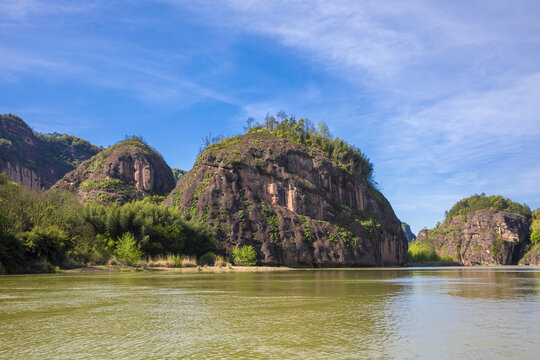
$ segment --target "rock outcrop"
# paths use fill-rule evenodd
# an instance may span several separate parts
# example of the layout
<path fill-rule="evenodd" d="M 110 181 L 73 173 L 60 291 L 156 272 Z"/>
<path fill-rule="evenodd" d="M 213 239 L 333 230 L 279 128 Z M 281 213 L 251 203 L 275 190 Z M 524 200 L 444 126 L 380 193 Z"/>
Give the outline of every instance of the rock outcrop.
<path fill-rule="evenodd" d="M 425 229 L 420 231 L 417 238 L 418 241 L 428 241 L 433 244 L 438 255 L 441 256 L 445 254 L 453 257 L 462 265 L 516 265 L 524 253 L 529 237 L 529 227 L 527 219 L 523 216 L 503 211 L 491 210 L 479 210 L 468 213 L 464 216 L 456 216 L 444 222 L 440 227 L 429 230 Z"/>
<path fill-rule="evenodd" d="M 150 195 L 166 195 L 175 187 L 175 181 L 171 170 L 159 154 L 140 139 L 133 137 L 117 144 L 105 150 L 83 163 L 78 167 L 64 176 L 53 188 L 74 192 L 81 201 L 93 200 L 102 203 L 123 203 Z"/>
<path fill-rule="evenodd" d="M 403 222 L 401 222 L 401 226 L 405 236 L 407 237 L 408 242 L 411 242 L 416 240 L 416 237 L 412 231 L 411 231 L 410 227 L 407 223 Z"/>
<path fill-rule="evenodd" d="M 23 185 L 32 190 L 37 191 L 48 188 L 83 161 L 91 157 L 103 149 L 91 144 L 85 140 L 70 135 L 60 134 L 45 135 L 36 133 L 19 117 L 11 114 L 0 115 L 0 172 L 5 172 L 11 180 Z"/>
<path fill-rule="evenodd" d="M 209 224 L 216 231 L 218 250 L 228 254 L 236 247 L 251 245 L 257 250 L 259 263 L 266 265 L 307 266 L 375 266 L 404 264 L 407 257 L 407 241 L 401 229 L 401 225 L 387 200 L 361 177 L 348 173 L 319 152 L 290 141 L 267 134 L 251 134 L 235 137 L 210 148 L 200 155 L 193 169 L 184 175 L 166 200 L 166 204 L 178 207 L 190 217 L 198 218 Z"/>
<path fill-rule="evenodd" d="M 519 262 L 519 265 L 530 265 L 539 266 L 540 264 L 540 244 L 536 244 L 538 245 L 533 246 L 523 257 Z"/>

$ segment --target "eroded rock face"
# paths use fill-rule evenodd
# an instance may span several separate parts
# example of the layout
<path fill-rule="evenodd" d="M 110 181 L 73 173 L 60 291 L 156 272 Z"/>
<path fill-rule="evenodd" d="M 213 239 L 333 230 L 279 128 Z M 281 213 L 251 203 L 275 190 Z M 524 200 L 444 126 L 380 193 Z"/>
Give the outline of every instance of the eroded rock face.
<path fill-rule="evenodd" d="M 148 195 L 167 195 L 174 187 L 175 181 L 171 170 L 158 153 L 140 140 L 133 138 L 117 144 L 86 161 L 76 169 L 69 173 L 55 185 L 55 188 L 74 192 L 81 201 L 88 199 L 103 203 L 117 202 L 121 204 L 134 199 L 140 199 Z"/>
<path fill-rule="evenodd" d="M 218 244 L 222 252 L 229 253 L 233 248 L 245 245 L 253 245 L 257 250 L 260 264 L 269 265 L 308 266 L 375 266 L 404 264 L 407 256 L 407 243 L 400 224 L 387 200 L 359 177 L 347 173 L 320 153 L 289 141 L 265 134 L 251 134 L 234 138 L 219 148 L 204 152 L 199 158 L 193 169 L 184 175 L 166 200 L 166 204 L 177 206 L 189 216 L 199 218 L 211 225 L 217 232 Z"/>
<path fill-rule="evenodd" d="M 101 148 L 95 146 L 82 139 L 67 135 L 36 135 L 30 127 L 19 117 L 9 114 L 0 115 L 0 172 L 5 172 L 10 179 L 35 191 L 46 190 L 68 172 L 74 169 L 78 164 L 99 152 Z"/>
<path fill-rule="evenodd" d="M 469 213 L 465 220 L 461 215 L 444 222 L 439 228 L 430 230 L 423 230 L 419 232 L 417 241 L 427 240 L 433 244 L 439 256 L 445 254 L 455 257 L 458 262 L 463 265 L 507 265 L 516 264 L 523 255 L 529 238 L 529 226 L 527 220 L 522 216 L 502 211 L 488 210 L 480 210 Z"/>

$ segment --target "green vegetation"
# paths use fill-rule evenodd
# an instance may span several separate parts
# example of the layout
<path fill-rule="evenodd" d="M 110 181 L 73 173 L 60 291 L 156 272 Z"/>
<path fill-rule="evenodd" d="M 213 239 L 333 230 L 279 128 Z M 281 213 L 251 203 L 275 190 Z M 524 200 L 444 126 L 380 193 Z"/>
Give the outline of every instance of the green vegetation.
<path fill-rule="evenodd" d="M 87 192 L 94 191 L 100 191 L 117 194 L 125 200 L 134 195 L 134 189 L 119 179 L 113 178 L 101 178 L 103 179 L 92 180 L 88 180 L 81 183 L 80 188 L 81 190 Z M 106 203 L 111 202 L 115 199 L 111 194 L 101 193 L 97 193 L 93 196 L 101 202 Z"/>
<path fill-rule="evenodd" d="M 90 171 L 93 170 L 97 172 L 103 172 L 103 166 L 108 156 L 113 153 L 120 152 L 126 149 L 134 150 L 157 162 L 165 162 L 160 154 L 144 141 L 141 137 L 136 136 L 126 137 L 124 140 L 113 145 L 102 151 L 90 159 L 86 171 Z"/>
<path fill-rule="evenodd" d="M 196 215 L 198 202 L 201 195 L 208 185 L 213 174 L 210 170 L 204 174 L 204 178 L 203 179 L 198 185 L 194 193 L 190 210 L 190 214 L 192 218 Z"/>
<path fill-rule="evenodd" d="M 140 260 L 143 254 L 139 243 L 138 245 L 135 239 L 132 233 L 127 232 L 118 238 L 118 242 L 116 246 L 115 253 L 117 259 L 124 263 L 128 265 L 133 265 Z"/>
<path fill-rule="evenodd" d="M 530 246 L 525 250 L 527 250 L 525 254 L 522 259 L 525 259 L 530 256 L 539 252 L 540 252 L 540 242 L 537 242 L 537 243 L 533 245 L 531 243 Z"/>
<path fill-rule="evenodd" d="M 499 195 L 486 196 L 484 193 L 480 195 L 474 195 L 468 198 L 461 200 L 455 204 L 447 214 L 446 219 L 448 220 L 457 216 L 462 216 L 465 222 L 468 213 L 479 210 L 496 210 L 505 211 L 524 216 L 528 221 L 531 217 L 531 211 L 529 207 L 512 201 Z"/>
<path fill-rule="evenodd" d="M 8 180 L 6 174 L 0 174 L 0 271 L 9 273 L 26 272 L 39 272 L 47 270 L 54 266 L 71 266 L 69 264 L 104 263 L 116 256 L 120 261 L 131 264 L 135 262 L 139 251 L 141 256 L 152 256 L 172 254 L 181 254 L 200 256 L 214 249 L 213 235 L 206 224 L 186 220 L 177 209 L 164 207 L 153 197 L 120 205 L 103 206 L 90 201 L 83 206 L 79 204 L 72 193 L 53 191 L 39 194 L 31 193 L 25 188 Z"/>
<path fill-rule="evenodd" d="M 342 227 L 336 225 L 336 229 L 341 239 L 346 246 L 351 246 L 351 244 L 355 244 L 353 245 L 356 246 L 358 242 L 358 238 L 354 237 L 354 234 L 350 231 L 349 230 Z M 330 241 L 332 241 L 331 238 Z"/>
<path fill-rule="evenodd" d="M 360 222 L 363 227 L 367 237 L 371 239 L 372 237 L 373 239 L 373 222 L 370 218 L 370 220 L 364 221 L 360 221 Z"/>
<path fill-rule="evenodd" d="M 408 254 L 408 263 L 434 263 L 453 264 L 458 262 L 455 256 L 449 254 L 443 253 L 440 257 L 437 253 L 435 247 L 432 243 L 427 240 L 417 240 L 409 243 Z M 442 252 L 446 247 L 441 247 Z M 457 245 L 455 249 L 460 249 Z"/>
<path fill-rule="evenodd" d="M 200 257 L 200 263 L 203 267 L 205 265 L 210 266 L 214 266 L 218 263 L 222 263 L 224 262 L 223 257 L 218 255 L 213 252 L 207 252 Z"/>
<path fill-rule="evenodd" d="M 173 168 L 171 169 L 175 180 L 175 182 L 177 182 L 185 175 L 186 171 L 177 168 Z"/>
<path fill-rule="evenodd" d="M 295 116 L 287 117 L 284 113 L 280 113 L 278 121 L 274 116 L 268 115 L 263 125 L 252 126 L 253 119 L 251 119 L 247 128 L 247 133 L 258 133 L 267 134 L 290 140 L 315 150 L 319 151 L 338 164 L 339 167 L 352 174 L 356 174 L 364 179 L 372 186 L 376 183 L 373 178 L 373 165 L 368 158 L 359 148 L 331 135 L 327 125 L 323 122 L 319 123 L 317 128 L 307 119 L 302 119 L 296 120 Z M 205 143 L 205 148 L 201 154 L 222 150 L 234 145 L 242 143 L 244 140 L 242 136 L 237 135 L 233 137 L 222 137 L 208 138 Z M 257 165 L 260 167 L 265 166 L 258 157 Z M 240 161 L 240 156 L 233 156 L 233 161 Z"/>
<path fill-rule="evenodd" d="M 282 116 L 282 120 L 278 121 L 269 115 L 264 126 L 257 126 L 248 131 L 254 133 L 267 133 L 296 142 L 321 152 L 334 161 L 343 169 L 352 174 L 358 175 L 372 183 L 373 166 L 365 154 L 360 151 L 356 146 L 350 145 L 337 137 L 332 136 L 326 124 L 321 122 L 316 129 L 309 120 L 301 119 L 297 120 L 292 116 L 287 119 Z"/>
<path fill-rule="evenodd" d="M 2 138 L 0 138 L 0 152 L 4 153 L 5 152 L 6 152 L 11 148 L 12 144 L 11 140 L 6 139 Z"/>
<path fill-rule="evenodd" d="M 246 245 L 239 248 L 233 249 L 232 254 L 232 260 L 235 265 L 244 266 L 253 266 L 256 264 L 256 260 L 257 254 L 255 249 L 250 245 Z"/>
<path fill-rule="evenodd" d="M 275 213 L 267 207 L 265 203 L 263 201 L 261 204 L 263 213 L 267 221 L 267 223 L 270 228 L 270 235 L 272 243 L 277 245 L 281 243 L 281 238 L 279 228 L 279 219 Z"/>
<path fill-rule="evenodd" d="M 46 152 L 45 154 L 48 159 L 60 161 L 68 168 L 74 168 L 81 162 L 90 156 L 98 153 L 104 150 L 100 147 L 96 146 L 85 140 L 71 135 L 55 133 L 47 134 L 35 133 L 36 137 L 41 140 L 46 144 Z M 74 154 L 85 154 L 81 156 L 74 156 Z"/>
<path fill-rule="evenodd" d="M 51 169 L 51 168 L 60 173 L 72 170 L 83 161 L 100 152 L 102 148 L 94 145 L 83 139 L 69 135 L 56 133 L 50 134 L 44 134 L 36 133 L 18 116 L 11 114 L 2 114 L 0 118 L 0 153 L 3 159 L 17 162 L 26 167 L 38 170 Z M 16 128 L 19 135 L 14 135 L 8 128 Z"/>
<path fill-rule="evenodd" d="M 408 262 L 418 263 L 432 261 L 440 261 L 441 259 L 436 253 L 434 245 L 427 241 L 421 240 L 419 241 L 417 240 L 409 243 L 408 254 Z"/>
<path fill-rule="evenodd" d="M 504 244 L 505 242 L 503 238 L 499 237 L 497 237 L 494 241 L 491 247 L 491 251 L 498 263 L 502 263 L 503 259 L 504 251 Z"/>
<path fill-rule="evenodd" d="M 93 227 L 97 234 L 104 234 L 111 238 L 117 238 L 127 232 L 133 234 L 145 254 L 150 255 L 177 253 L 191 254 L 199 256 L 213 248 L 211 232 L 206 225 L 200 222 L 186 220 L 178 210 L 153 203 L 148 199 L 128 203 L 121 206 L 117 205 L 105 206 L 93 203 L 86 204 L 84 208 L 84 215 L 86 219 Z"/>
<path fill-rule="evenodd" d="M 532 214 L 530 229 L 531 233 L 536 231 L 536 232 L 540 233 L 540 209 L 536 209 L 538 210 L 532 211 L 531 216 Z"/>
<path fill-rule="evenodd" d="M 531 243 L 533 246 L 539 243 L 540 243 L 540 232 L 538 231 L 533 231 L 530 236 L 530 239 Z"/>

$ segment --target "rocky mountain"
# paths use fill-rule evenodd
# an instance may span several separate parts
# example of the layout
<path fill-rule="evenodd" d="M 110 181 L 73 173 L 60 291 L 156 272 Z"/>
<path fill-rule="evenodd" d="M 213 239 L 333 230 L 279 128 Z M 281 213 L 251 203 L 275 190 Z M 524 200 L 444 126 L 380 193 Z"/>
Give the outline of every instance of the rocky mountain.
<path fill-rule="evenodd" d="M 136 199 L 140 199 L 148 195 L 166 195 L 176 186 L 172 171 L 159 154 L 140 139 L 136 137 L 132 137 L 104 150 L 90 159 L 84 162 L 55 184 L 54 188 L 74 192 L 81 201 L 92 200 L 103 203 L 123 203 Z"/>
<path fill-rule="evenodd" d="M 185 176 L 186 171 L 181 169 L 175 168 L 172 169 L 173 175 L 174 176 L 176 183 L 184 174 Z"/>
<path fill-rule="evenodd" d="M 428 241 L 434 245 L 437 255 L 441 256 L 445 254 L 454 257 L 461 265 L 504 265 L 517 264 L 524 254 L 526 246 L 529 241 L 529 225 L 526 216 L 498 210 L 478 210 L 469 212 L 463 215 L 450 218 L 437 228 L 429 230 L 425 229 L 419 232 L 417 241 Z"/>
<path fill-rule="evenodd" d="M 401 222 L 401 227 L 409 243 L 415 240 L 416 240 L 416 235 L 411 231 L 410 227 L 407 223 L 403 222 Z"/>
<path fill-rule="evenodd" d="M 102 148 L 93 145 L 87 141 L 70 135 L 62 134 L 51 134 L 47 135 L 36 133 L 18 116 L 10 114 L 0 115 L 0 172 L 5 172 L 14 181 L 36 191 L 48 188 L 83 161 L 100 152 Z"/>
<path fill-rule="evenodd" d="M 266 265 L 313 266 L 368 266 L 397 265 L 405 263 L 407 256 L 407 241 L 401 229 L 401 225 L 387 200 L 365 178 L 352 174 L 320 152 L 292 141 L 265 133 L 252 133 L 224 140 L 210 147 L 199 156 L 192 170 L 185 174 L 165 201 L 166 204 L 180 208 L 188 217 L 197 218 L 208 224 L 216 231 L 218 250 L 227 253 L 240 246 L 251 245 L 257 250 L 259 264 Z"/>

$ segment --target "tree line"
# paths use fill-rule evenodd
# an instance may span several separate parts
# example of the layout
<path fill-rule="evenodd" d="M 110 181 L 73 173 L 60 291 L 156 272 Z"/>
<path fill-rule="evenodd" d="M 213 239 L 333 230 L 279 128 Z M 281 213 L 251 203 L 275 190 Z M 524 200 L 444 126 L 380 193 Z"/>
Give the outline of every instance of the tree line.
<path fill-rule="evenodd" d="M 105 206 L 92 202 L 81 205 L 71 193 L 51 190 L 41 193 L 34 193 L 8 179 L 7 174 L 0 174 L 0 273 L 41 272 L 56 266 L 68 267 L 72 265 L 91 263 L 98 264 L 106 262 L 118 254 L 119 242 L 122 238 L 134 238 L 135 250 L 140 249 L 142 255 L 177 254 L 193 255 L 198 257 L 214 248 L 213 235 L 210 229 L 203 223 L 186 220 L 178 210 L 160 205 L 158 200 L 152 197 L 122 205 Z"/>

